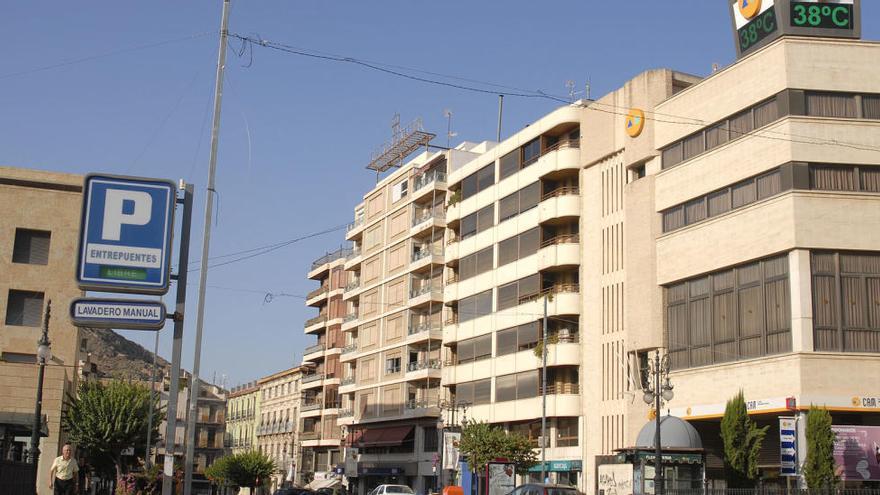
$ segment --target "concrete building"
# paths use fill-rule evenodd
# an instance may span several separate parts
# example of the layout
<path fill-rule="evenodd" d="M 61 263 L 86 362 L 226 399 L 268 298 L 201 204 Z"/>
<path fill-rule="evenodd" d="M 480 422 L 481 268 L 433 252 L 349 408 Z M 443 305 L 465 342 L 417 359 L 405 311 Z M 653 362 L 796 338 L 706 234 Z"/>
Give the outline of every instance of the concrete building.
<path fill-rule="evenodd" d="M 259 419 L 256 433 L 258 450 L 274 459 L 277 469 L 270 483 L 265 483 L 274 491 L 286 482 L 291 484 L 294 480 L 298 434 L 297 427 L 301 404 L 301 369 L 296 367 L 272 374 L 257 381 L 259 400 L 259 410 L 254 410 L 255 417 Z"/>
<path fill-rule="evenodd" d="M 74 274 L 82 184 L 82 176 L 4 167 L 0 167 L 0 254 L 0 381 L 0 459 L 20 461 L 25 459 L 32 427 L 37 381 L 36 347 L 40 336 L 46 302 L 52 300 L 52 313 L 48 332 L 52 356 L 45 369 L 42 409 L 44 420 L 40 445 L 41 455 L 38 470 L 38 494 L 48 494 L 49 466 L 61 450 L 64 437 L 60 425 L 64 397 L 75 390 L 82 360 L 86 355 L 87 342 L 81 342 L 78 329 L 71 324 L 67 314 L 71 300 L 82 295 L 76 284 Z"/>
<path fill-rule="evenodd" d="M 234 455 L 258 449 L 257 436 L 260 417 L 260 404 L 261 394 L 259 384 L 255 381 L 232 388 L 228 394 L 226 416 L 226 446 Z"/>
<path fill-rule="evenodd" d="M 355 220 L 346 236 L 355 246 L 344 266 L 351 281 L 344 293 L 347 315 L 341 328 L 346 340 L 342 355 L 341 407 L 340 422 L 347 426 L 345 472 L 351 490 L 361 494 L 384 482 L 403 482 L 422 494 L 436 485 L 433 463 L 438 454 L 438 424 L 442 396 L 440 382 L 442 326 L 446 173 L 478 155 L 467 144 L 456 149 L 440 152 L 425 151 L 380 181 L 355 209 Z"/>
<path fill-rule="evenodd" d="M 341 373 L 340 357 L 344 344 L 341 329 L 346 316 L 342 295 L 348 283 L 347 275 L 343 268 L 346 258 L 352 254 L 351 249 L 341 248 L 312 262 L 308 277 L 321 285 L 307 296 L 307 305 L 317 308 L 319 315 L 305 322 L 305 334 L 316 336 L 317 342 L 303 351 L 302 398 L 298 428 L 300 436 L 300 461 L 298 465 L 296 483 L 304 485 L 312 482 L 338 478 L 334 472 L 341 463 L 342 455 L 341 445 L 342 433 L 337 421 L 340 409 L 339 392 Z"/>

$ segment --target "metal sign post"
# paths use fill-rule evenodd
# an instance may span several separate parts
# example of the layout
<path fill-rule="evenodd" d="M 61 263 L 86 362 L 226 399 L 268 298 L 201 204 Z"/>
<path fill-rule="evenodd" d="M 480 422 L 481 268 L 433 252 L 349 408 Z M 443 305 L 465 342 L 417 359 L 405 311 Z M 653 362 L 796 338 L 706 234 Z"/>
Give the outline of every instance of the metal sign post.
<path fill-rule="evenodd" d="M 798 477 L 797 436 L 797 422 L 795 417 L 779 417 L 779 428 L 780 434 L 779 438 L 780 446 L 780 475 L 784 477 Z"/>

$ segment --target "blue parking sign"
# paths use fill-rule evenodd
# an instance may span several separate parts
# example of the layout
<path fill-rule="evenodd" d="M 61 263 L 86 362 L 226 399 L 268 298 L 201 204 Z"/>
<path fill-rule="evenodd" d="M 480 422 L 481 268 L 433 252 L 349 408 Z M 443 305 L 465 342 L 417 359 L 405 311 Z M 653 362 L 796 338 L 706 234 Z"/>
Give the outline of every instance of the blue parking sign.
<path fill-rule="evenodd" d="M 85 177 L 77 273 L 77 281 L 80 288 L 86 290 L 148 294 L 164 294 L 168 291 L 176 189 L 174 182 L 164 180 L 91 174 Z"/>

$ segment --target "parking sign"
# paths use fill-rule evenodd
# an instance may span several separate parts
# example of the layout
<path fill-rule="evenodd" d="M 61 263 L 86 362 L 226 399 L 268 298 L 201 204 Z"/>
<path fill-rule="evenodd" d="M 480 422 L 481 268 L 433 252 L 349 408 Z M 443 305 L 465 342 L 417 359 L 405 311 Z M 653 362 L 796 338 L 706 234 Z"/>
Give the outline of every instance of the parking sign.
<path fill-rule="evenodd" d="M 85 179 L 77 272 L 77 281 L 80 288 L 86 290 L 148 294 L 164 294 L 168 291 L 176 187 L 173 182 L 164 180 L 100 175 L 88 175 Z"/>

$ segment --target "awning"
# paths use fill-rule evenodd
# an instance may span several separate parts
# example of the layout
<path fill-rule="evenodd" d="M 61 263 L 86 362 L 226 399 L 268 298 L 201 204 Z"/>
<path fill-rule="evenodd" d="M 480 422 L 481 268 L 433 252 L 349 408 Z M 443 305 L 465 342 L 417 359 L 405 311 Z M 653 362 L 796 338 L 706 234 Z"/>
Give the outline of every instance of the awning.
<path fill-rule="evenodd" d="M 32 427 L 34 419 L 34 414 L 30 413 L 3 411 L 0 411 L 0 426 L 4 426 L 7 432 L 15 436 L 29 436 L 32 431 Z M 44 414 L 42 416 L 40 436 L 49 437 L 47 416 Z"/>
<path fill-rule="evenodd" d="M 306 489 L 314 490 L 318 490 L 324 488 L 332 488 L 341 484 L 341 480 L 337 478 L 333 478 L 327 479 L 314 480 L 305 486 Z"/>
<path fill-rule="evenodd" d="M 363 433 L 358 442 L 358 446 L 365 447 L 398 446 L 402 444 L 407 437 L 411 434 L 414 428 L 413 426 L 401 426 L 397 427 L 369 429 Z"/>
<path fill-rule="evenodd" d="M 358 429 L 350 432 L 345 436 L 344 446 L 351 447 L 356 447 L 359 443 L 364 433 L 364 429 Z"/>

